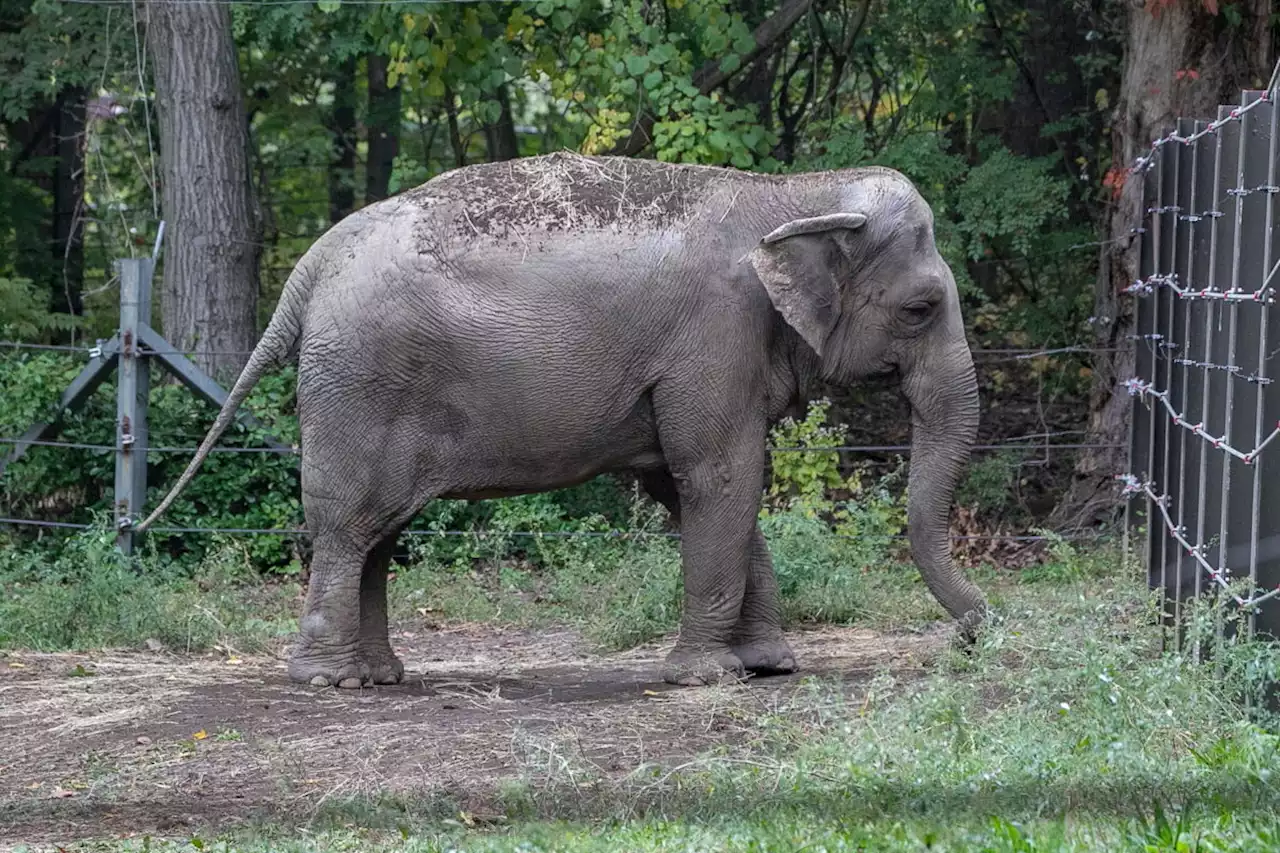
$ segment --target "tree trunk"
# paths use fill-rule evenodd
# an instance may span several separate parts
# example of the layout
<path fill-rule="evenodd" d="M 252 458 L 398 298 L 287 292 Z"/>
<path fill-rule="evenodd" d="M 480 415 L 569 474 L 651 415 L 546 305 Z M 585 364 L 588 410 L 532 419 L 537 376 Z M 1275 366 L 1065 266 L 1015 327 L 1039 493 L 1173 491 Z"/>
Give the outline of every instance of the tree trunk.
<path fill-rule="evenodd" d="M 466 146 L 461 136 L 455 95 L 452 89 L 446 85 L 444 97 L 444 102 L 451 148 L 454 155 L 455 167 L 461 168 L 467 165 L 466 152 Z"/>
<path fill-rule="evenodd" d="M 195 362 L 206 372 L 225 381 L 240 372 L 255 344 L 261 246 L 249 166 L 248 140 L 229 7 L 194 0 L 147 3 L 146 43 L 153 62 L 160 131 L 162 204 L 166 225 L 162 306 L 163 330 L 168 341 L 180 350 L 195 351 Z"/>
<path fill-rule="evenodd" d="M 495 162 L 519 158 L 519 148 L 507 85 L 498 86 L 495 98 L 500 106 L 500 114 L 497 122 L 485 125 L 484 131 L 489 162 Z"/>
<path fill-rule="evenodd" d="M 1263 45 L 1241 43 L 1258 35 L 1255 16 L 1269 16 L 1268 0 L 1249 0 L 1236 6 L 1245 17 L 1242 27 L 1221 26 L 1198 0 L 1178 0 L 1150 11 L 1141 4 L 1131 5 L 1122 79 L 1112 124 L 1113 184 L 1122 181 L 1105 214 L 1098 276 L 1095 289 L 1095 346 L 1116 351 L 1096 355 L 1087 444 L 1111 445 L 1113 449 L 1085 452 L 1079 458 L 1071 486 L 1050 517 L 1048 526 L 1066 532 L 1114 520 L 1119 508 L 1114 476 L 1128 471 L 1127 439 L 1131 400 L 1119 387 L 1134 371 L 1133 333 L 1134 301 L 1122 291 L 1139 277 L 1139 240 L 1132 232 L 1143 224 L 1142 183 L 1138 175 L 1127 179 L 1130 165 L 1147 151 L 1152 140 L 1168 132 L 1178 117 L 1213 119 L 1219 104 L 1238 104 L 1241 90 L 1265 84 L 1271 72 L 1270 33 Z M 1184 69 L 1196 70 L 1198 78 L 1176 73 Z"/>
<path fill-rule="evenodd" d="M 10 175 L 20 175 L 50 197 L 51 202 L 48 219 L 39 212 L 39 231 L 20 241 L 15 264 L 18 273 L 48 291 L 50 311 L 80 315 L 83 278 L 84 188 L 84 153 L 86 110 L 85 91 L 77 86 L 60 90 L 52 103 L 45 102 L 32 107 L 24 118 L 7 126 L 8 136 L 16 151 L 9 168 Z"/>
<path fill-rule="evenodd" d="M 325 122 L 331 141 L 328 177 L 329 220 L 335 224 L 353 211 L 355 199 L 354 184 L 354 172 L 356 161 L 356 88 L 355 84 L 356 58 L 350 57 L 342 62 L 336 69 L 333 107 Z"/>
<path fill-rule="evenodd" d="M 51 307 L 53 311 L 78 315 L 82 313 L 81 297 L 84 273 L 83 235 L 84 231 L 85 91 L 77 86 L 62 91 L 55 106 L 57 113 L 55 134 L 57 155 L 53 187 L 52 247 L 58 276 L 52 292 Z"/>
<path fill-rule="evenodd" d="M 399 148 L 401 113 L 401 91 L 399 87 L 389 87 L 387 81 L 387 59 L 380 55 L 370 54 L 367 59 L 368 105 L 368 151 L 366 169 L 366 203 L 371 203 L 388 197 L 390 180 Z"/>

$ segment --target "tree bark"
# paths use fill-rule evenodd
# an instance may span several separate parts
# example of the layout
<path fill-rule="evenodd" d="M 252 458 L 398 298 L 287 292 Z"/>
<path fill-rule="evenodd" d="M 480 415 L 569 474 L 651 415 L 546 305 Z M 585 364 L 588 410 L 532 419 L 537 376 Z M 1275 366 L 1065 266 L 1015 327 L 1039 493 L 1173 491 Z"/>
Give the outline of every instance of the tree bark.
<path fill-rule="evenodd" d="M 257 340 L 257 305 L 261 248 L 249 163 L 248 139 L 229 9 L 225 4 L 171 1 L 146 4 L 146 43 L 153 62 L 160 132 L 162 204 L 166 224 L 162 305 L 163 331 L 169 342 L 182 351 L 194 351 L 197 366 L 223 381 L 239 373 Z"/>
<path fill-rule="evenodd" d="M 1175 0 L 1152 11 L 1137 3 L 1131 5 L 1122 79 L 1112 125 L 1113 182 L 1123 180 L 1106 210 L 1095 295 L 1095 346 L 1113 351 L 1096 355 L 1087 444 L 1109 445 L 1112 449 L 1081 453 L 1071 486 L 1048 520 L 1049 527 L 1066 532 L 1113 521 L 1119 509 L 1114 476 L 1128 470 L 1127 440 L 1131 401 L 1120 386 L 1134 371 L 1133 341 L 1134 300 L 1122 291 L 1139 277 L 1139 239 L 1133 231 L 1144 223 L 1141 176 L 1128 177 L 1128 167 L 1148 150 L 1151 141 L 1168 132 L 1178 117 L 1213 119 L 1219 104 L 1238 104 L 1241 90 L 1265 84 L 1271 72 L 1270 34 L 1263 45 L 1242 43 L 1260 32 L 1250 16 L 1269 16 L 1267 0 L 1236 4 L 1246 17 L 1241 27 L 1220 27 L 1199 0 Z M 1177 74 L 1184 69 L 1196 70 L 1198 78 Z"/>
<path fill-rule="evenodd" d="M 367 57 L 368 115 L 366 123 L 368 130 L 368 151 L 366 169 L 366 203 L 371 203 L 388 197 L 390 180 L 399 148 L 401 114 L 402 108 L 401 88 L 387 86 L 387 59 L 381 55 L 371 54 Z"/>
<path fill-rule="evenodd" d="M 495 97 L 500 107 L 500 114 L 497 122 L 486 124 L 484 130 L 489 162 L 495 162 L 519 158 L 519 148 L 510 101 L 509 91 L 506 84 L 498 87 Z"/>
<path fill-rule="evenodd" d="M 326 121 L 326 128 L 330 135 L 331 143 L 328 176 L 329 220 L 334 224 L 352 212 L 355 200 L 354 173 L 356 162 L 356 57 L 350 57 L 338 65 L 334 79 L 334 102 Z"/>

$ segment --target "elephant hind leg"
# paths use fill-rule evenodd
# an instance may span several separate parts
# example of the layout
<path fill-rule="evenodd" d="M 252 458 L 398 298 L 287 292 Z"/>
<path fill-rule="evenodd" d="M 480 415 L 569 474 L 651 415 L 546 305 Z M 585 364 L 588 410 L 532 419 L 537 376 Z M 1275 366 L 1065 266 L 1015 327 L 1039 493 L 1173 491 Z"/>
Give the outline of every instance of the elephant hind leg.
<path fill-rule="evenodd" d="M 414 481 L 402 473 L 397 477 L 387 476 L 387 472 L 339 464 L 304 468 L 304 501 L 308 526 L 314 537 L 314 552 L 306 600 L 300 624 L 300 639 L 291 656 L 288 673 L 294 681 L 352 689 L 367 685 L 397 683 L 403 677 L 403 666 L 391 649 L 388 633 L 387 572 L 399 533 L 431 495 L 415 491 Z"/>
<path fill-rule="evenodd" d="M 360 657 L 361 601 L 362 569 L 370 552 L 368 543 L 347 533 L 324 531 L 316 535 L 308 589 L 299 628 L 300 636 L 289 661 L 288 672 L 292 680 L 319 686 L 335 686 L 347 689 L 357 689 L 370 680 L 370 674 Z"/>
<path fill-rule="evenodd" d="M 367 671 L 370 681 L 375 684 L 397 684 L 403 679 L 404 665 L 393 651 L 389 642 L 388 621 L 387 574 L 398 539 L 399 528 L 375 546 L 366 559 L 362 573 L 360 591 L 360 626 L 358 652 L 363 671 Z"/>

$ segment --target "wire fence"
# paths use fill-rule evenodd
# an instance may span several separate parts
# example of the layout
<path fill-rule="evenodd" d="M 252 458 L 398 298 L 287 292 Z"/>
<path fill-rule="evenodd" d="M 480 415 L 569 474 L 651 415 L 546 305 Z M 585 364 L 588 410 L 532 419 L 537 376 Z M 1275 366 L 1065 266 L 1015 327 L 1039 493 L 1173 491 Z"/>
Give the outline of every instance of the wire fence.
<path fill-rule="evenodd" d="M 679 539 L 679 533 L 629 530 L 590 531 L 478 530 L 407 530 L 403 535 L 411 537 L 461 537 L 526 539 L 591 538 L 634 540 L 657 538 Z M 974 452 L 1034 453 L 1107 449 L 1117 449 L 1115 445 L 1063 440 L 1081 431 L 1049 431 L 974 445 Z M 203 527 L 153 526 L 151 532 L 164 535 L 308 536 L 306 529 L 298 528 Z M 1113 353 L 1114 349 L 1074 345 L 1042 349 L 1024 348 L 973 349 L 975 356 L 994 356 L 1017 361 L 1081 354 Z M 911 454 L 910 444 L 843 445 L 769 446 L 770 454 L 826 453 L 853 454 Z M 38 447 L 117 454 L 122 449 L 119 441 L 112 443 L 0 436 L 0 448 Z M 1061 537 L 1016 533 L 952 535 L 954 542 L 1042 543 L 1058 538 L 1077 540 L 1096 538 L 1096 534 L 1082 533 Z M 95 346 L 53 345 L 3 339 L 0 348 L 38 352 L 54 351 L 92 358 L 102 356 L 102 341 Z M 24 518 L 0 517 L 3 526 L 72 531 L 93 528 L 87 523 Z M 214 446 L 212 453 L 301 456 L 300 447 Z M 190 455 L 199 450 L 195 443 L 188 446 L 133 446 L 131 452 Z M 832 533 L 838 539 L 905 540 L 905 535 Z M 196 354 L 188 351 L 172 350 L 187 357 Z M 247 355 L 246 351 L 224 354 Z"/>
<path fill-rule="evenodd" d="M 1037 358 L 1070 354 L 1083 354 L 1087 355 L 1119 352 L 1120 348 L 1099 347 L 1086 344 L 1073 345 L 1049 348 L 971 348 L 971 353 L 977 357 L 1003 357 L 1020 361 L 1032 360 Z M 101 341 L 98 346 L 82 345 L 58 345 L 0 339 L 0 348 L 22 350 L 79 353 L 87 357 L 95 357 L 101 354 Z M 181 355 L 187 357 L 211 355 L 240 356 L 246 357 L 252 354 L 252 350 L 226 351 L 162 349 L 148 352 L 159 355 Z"/>
<path fill-rule="evenodd" d="M 1220 107 L 1214 121 L 1182 120 L 1129 169 L 1143 181 L 1145 227 L 1141 238 L 1140 277 L 1127 290 L 1137 301 L 1135 339 L 1148 344 L 1136 348 L 1135 373 L 1122 386 L 1133 398 L 1129 472 L 1119 475 L 1123 494 L 1130 497 L 1127 525 L 1142 532 L 1142 551 L 1151 584 L 1165 591 L 1167 620 L 1181 638 L 1185 601 L 1211 591 L 1247 614 L 1247 631 L 1280 636 L 1280 556 L 1267 545 L 1280 531 L 1280 455 L 1266 452 L 1280 433 L 1280 394 L 1270 390 L 1275 374 L 1269 332 L 1273 319 L 1280 247 L 1275 228 L 1280 111 L 1273 77 L 1269 90 L 1244 92 L 1239 105 Z M 1220 614 L 1217 628 L 1220 637 L 1226 628 Z"/>

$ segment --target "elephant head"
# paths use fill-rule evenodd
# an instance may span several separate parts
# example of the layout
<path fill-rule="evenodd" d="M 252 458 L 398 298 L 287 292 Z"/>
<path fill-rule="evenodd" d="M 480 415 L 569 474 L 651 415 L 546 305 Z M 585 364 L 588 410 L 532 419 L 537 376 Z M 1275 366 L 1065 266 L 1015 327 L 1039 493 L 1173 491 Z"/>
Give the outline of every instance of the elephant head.
<path fill-rule="evenodd" d="M 835 189 L 837 212 L 793 219 L 767 234 L 746 257 L 776 309 L 817 356 L 823 379 L 842 386 L 863 378 L 897 373 L 912 409 L 912 439 L 908 507 L 909 536 L 913 557 L 929 589 L 971 640 L 987 609 L 982 595 L 952 561 L 949 536 L 949 517 L 954 491 L 977 435 L 978 391 L 971 353 L 966 340 L 954 275 L 937 250 L 930 207 L 906 178 L 890 170 L 858 170 Z M 825 185 L 822 194 L 829 197 L 833 185 Z"/>

